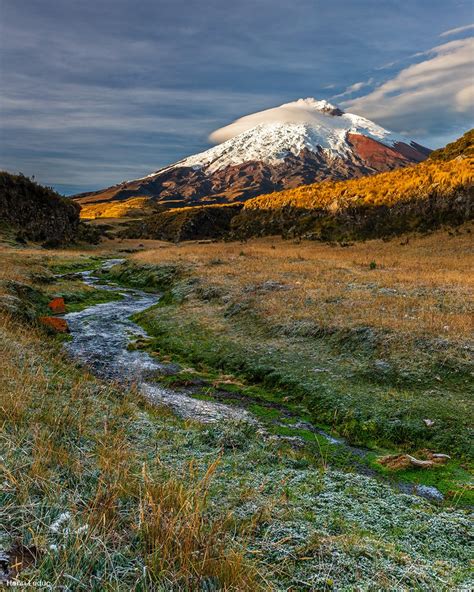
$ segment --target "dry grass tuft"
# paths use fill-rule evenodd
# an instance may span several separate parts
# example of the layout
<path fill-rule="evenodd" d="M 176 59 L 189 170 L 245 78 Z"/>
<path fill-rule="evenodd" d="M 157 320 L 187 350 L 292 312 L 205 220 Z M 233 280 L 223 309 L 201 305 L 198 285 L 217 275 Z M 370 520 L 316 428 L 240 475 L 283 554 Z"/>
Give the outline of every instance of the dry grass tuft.
<path fill-rule="evenodd" d="M 228 548 L 227 542 L 229 525 L 226 518 L 210 521 L 206 513 L 206 509 L 210 483 L 220 461 L 216 460 L 208 468 L 203 477 L 199 478 L 195 469 L 191 464 L 184 478 L 171 478 L 165 482 L 155 482 L 149 477 L 144 467 L 144 490 L 141 503 L 139 532 L 143 545 L 149 574 L 152 581 L 168 580 L 170 584 L 175 580 L 182 590 L 195 590 L 206 582 L 210 586 L 220 583 L 223 590 L 255 591 L 261 589 L 256 571 L 247 561 L 241 552 Z"/>

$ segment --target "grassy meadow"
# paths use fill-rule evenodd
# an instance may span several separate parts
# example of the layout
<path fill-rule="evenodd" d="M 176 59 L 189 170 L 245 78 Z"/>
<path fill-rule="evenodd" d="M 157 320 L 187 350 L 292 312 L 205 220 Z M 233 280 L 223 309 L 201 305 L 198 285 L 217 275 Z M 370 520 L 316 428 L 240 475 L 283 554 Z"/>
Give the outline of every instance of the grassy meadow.
<path fill-rule="evenodd" d="M 472 425 L 469 354 L 472 313 L 472 281 L 468 272 L 472 259 L 470 227 L 458 231 L 341 246 L 266 238 L 242 243 L 163 243 L 156 241 L 106 241 L 95 247 L 52 250 L 20 246 L 7 241 L 0 246 L 1 364 L 0 383 L 2 493 L 0 547 L 8 552 L 19 580 L 41 581 L 75 590 L 372 590 L 468 590 L 469 476 L 469 430 Z M 151 336 L 140 345 L 161 359 L 179 362 L 181 369 L 175 376 L 155 378 L 175 387 L 200 382 L 199 398 L 220 398 L 225 392 L 228 404 L 245 404 L 267 428 L 263 434 L 242 424 L 206 425 L 179 419 L 163 408 L 150 406 L 135 391 L 101 381 L 66 357 L 61 348 L 62 336 L 48 335 L 36 322 L 52 296 L 63 295 L 70 311 L 120 296 L 84 286 L 73 272 L 97 267 L 109 256 L 128 259 L 103 277 L 164 295 L 161 303 L 136 317 Z M 360 446 L 369 447 L 368 464 L 381 478 L 363 474 L 309 432 L 289 422 L 284 409 Z M 428 470 L 406 469 L 395 475 L 377 463 L 377 456 L 402 450 L 415 454 L 425 449 L 452 455 L 448 464 Z M 391 478 L 438 486 L 447 499 L 438 505 L 391 488 Z"/>

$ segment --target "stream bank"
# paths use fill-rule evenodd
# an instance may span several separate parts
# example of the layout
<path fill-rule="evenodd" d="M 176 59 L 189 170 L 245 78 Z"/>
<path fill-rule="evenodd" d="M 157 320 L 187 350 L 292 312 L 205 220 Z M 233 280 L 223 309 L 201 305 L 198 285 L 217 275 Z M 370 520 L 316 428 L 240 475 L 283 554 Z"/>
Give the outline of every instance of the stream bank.
<path fill-rule="evenodd" d="M 285 441 L 291 446 L 302 449 L 308 448 L 324 461 L 375 478 L 382 478 L 369 461 L 375 456 L 369 450 L 350 445 L 343 438 L 336 438 L 283 405 L 237 395 L 224 389 L 213 390 L 212 396 L 200 396 L 199 391 L 191 387 L 181 388 L 170 388 L 165 386 L 166 378 L 179 376 L 182 369 L 176 363 L 163 362 L 145 350 L 133 347 L 133 343 L 146 342 L 148 335 L 144 329 L 132 321 L 131 317 L 156 305 L 160 300 L 160 294 L 146 292 L 135 288 L 125 287 L 103 280 L 97 270 L 79 272 L 83 282 L 96 289 L 121 293 L 121 300 L 96 304 L 77 312 L 65 314 L 73 339 L 65 344 L 66 349 L 72 357 L 90 368 L 95 375 L 125 386 L 134 386 L 152 404 L 166 406 L 180 417 L 204 423 L 221 422 L 241 422 L 252 424 L 263 436 L 276 438 Z M 398 481 L 393 477 L 390 481 L 397 491 L 416 494 L 436 502 L 443 502 L 444 496 L 435 486 Z M 262 423 L 261 418 L 252 413 L 252 405 L 274 413 L 273 420 Z M 122 263 L 123 259 L 111 259 L 104 263 L 101 270 L 106 271 L 115 265 Z"/>

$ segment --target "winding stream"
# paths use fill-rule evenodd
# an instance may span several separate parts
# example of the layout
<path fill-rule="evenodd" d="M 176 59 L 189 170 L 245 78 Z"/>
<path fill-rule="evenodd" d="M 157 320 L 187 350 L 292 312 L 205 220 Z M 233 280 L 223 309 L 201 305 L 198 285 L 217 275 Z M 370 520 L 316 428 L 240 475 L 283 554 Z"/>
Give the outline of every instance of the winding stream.
<path fill-rule="evenodd" d="M 146 338 L 148 334 L 128 317 L 144 310 L 159 302 L 160 294 L 151 294 L 135 289 L 127 288 L 111 283 L 103 283 L 93 270 L 79 273 L 87 285 L 103 290 L 120 292 L 122 299 L 93 305 L 79 312 L 69 313 L 63 316 L 67 320 L 73 339 L 64 345 L 72 357 L 90 368 L 95 375 L 124 385 L 134 385 L 143 396 L 153 404 L 165 405 L 173 410 L 178 416 L 206 423 L 229 420 L 242 420 L 257 424 L 256 418 L 244 408 L 224 403 L 193 398 L 190 393 L 166 388 L 153 381 L 153 374 L 174 374 L 177 370 L 175 365 L 160 362 L 145 351 L 128 349 L 129 344 L 136 338 Z M 292 427 L 301 427 L 323 436 L 331 443 L 342 446 L 355 456 L 364 457 L 367 451 L 350 446 L 344 440 L 336 439 L 310 423 L 298 421 L 296 417 Z M 442 501 L 443 496 L 435 487 L 396 482 L 391 483 L 398 489 L 407 493 L 413 493 L 435 501 Z M 123 259 L 111 259 L 104 263 L 102 269 L 107 269 L 123 261 Z M 375 471 L 361 465 L 358 471 L 378 477 Z"/>
<path fill-rule="evenodd" d="M 88 366 L 95 375 L 123 384 L 134 384 L 143 395 L 152 403 L 166 405 L 181 417 L 206 422 L 214 422 L 220 420 L 239 420 L 256 421 L 246 410 L 217 402 L 198 400 L 185 393 L 162 387 L 151 380 L 153 373 L 170 373 L 170 365 L 161 363 L 143 350 L 129 350 L 128 346 L 133 339 L 147 336 L 145 331 L 128 318 L 133 314 L 145 310 L 159 301 L 160 295 L 146 293 L 142 291 L 104 283 L 91 270 L 80 273 L 85 283 L 96 288 L 109 291 L 120 291 L 123 299 L 94 305 L 79 312 L 68 313 L 64 317 L 68 323 L 73 339 L 64 346 L 75 359 Z M 106 261 L 102 269 L 107 269 L 123 260 L 117 259 Z"/>

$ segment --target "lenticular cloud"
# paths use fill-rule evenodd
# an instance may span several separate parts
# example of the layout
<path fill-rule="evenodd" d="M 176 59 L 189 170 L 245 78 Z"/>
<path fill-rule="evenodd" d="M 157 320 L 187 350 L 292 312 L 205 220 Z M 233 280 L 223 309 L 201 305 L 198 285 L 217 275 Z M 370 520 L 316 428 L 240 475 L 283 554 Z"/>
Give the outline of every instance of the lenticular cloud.
<path fill-rule="evenodd" d="M 299 123 L 314 124 L 319 122 L 321 117 L 321 112 L 335 112 L 338 108 L 324 100 L 319 101 L 312 98 L 300 99 L 294 102 L 285 104 L 278 107 L 268 109 L 242 117 L 232 123 L 217 130 L 212 133 L 209 138 L 214 144 L 219 144 L 233 138 L 241 133 L 261 124 L 276 123 Z"/>

